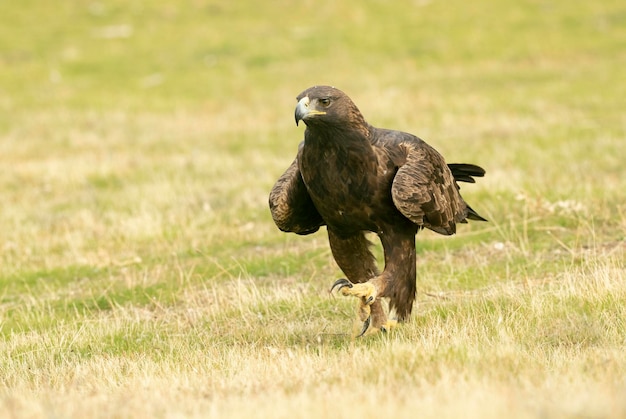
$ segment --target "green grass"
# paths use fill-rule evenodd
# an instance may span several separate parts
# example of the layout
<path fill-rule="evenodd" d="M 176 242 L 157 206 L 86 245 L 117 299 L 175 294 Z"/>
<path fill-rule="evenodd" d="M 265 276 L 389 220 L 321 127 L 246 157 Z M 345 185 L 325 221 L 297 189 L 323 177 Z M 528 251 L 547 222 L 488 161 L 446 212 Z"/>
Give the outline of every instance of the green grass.
<path fill-rule="evenodd" d="M 625 83 L 626 7 L 616 0 L 575 4 L 565 1 L 471 2 L 400 1 L 296 2 L 184 2 L 176 5 L 156 0 L 89 2 L 0 2 L 0 269 L 0 416 L 17 417 L 392 417 L 543 417 L 623 417 L 626 367 L 626 265 Z M 441 151 L 449 162 L 473 162 L 486 168 L 487 176 L 474 185 L 461 185 L 464 198 L 491 222 L 462 225 L 454 238 L 423 231 L 417 238 L 418 297 L 411 321 L 389 334 L 354 339 L 354 301 L 328 295 L 329 285 L 342 274 L 333 262 L 324 232 L 304 237 L 283 234 L 274 227 L 267 206 L 268 190 L 294 157 L 303 130 L 292 123 L 296 95 L 307 87 L 326 82 L 347 91 L 372 125 L 414 132 Z"/>

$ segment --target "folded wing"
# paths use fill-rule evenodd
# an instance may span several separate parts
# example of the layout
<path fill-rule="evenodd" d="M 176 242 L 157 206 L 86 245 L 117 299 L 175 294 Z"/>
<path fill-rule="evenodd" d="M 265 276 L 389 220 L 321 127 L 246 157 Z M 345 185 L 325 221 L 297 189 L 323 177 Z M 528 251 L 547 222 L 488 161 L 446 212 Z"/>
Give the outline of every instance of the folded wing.
<path fill-rule="evenodd" d="M 296 158 L 282 176 L 277 180 L 270 193 L 269 200 L 269 204 L 273 220 L 279 229 L 286 232 L 293 232 L 297 234 L 304 235 L 314 233 L 325 223 L 315 207 L 309 195 L 298 168 L 298 158 Z"/>
<path fill-rule="evenodd" d="M 469 182 L 473 181 L 472 176 L 478 176 L 481 170 L 478 166 L 468 165 L 456 165 L 451 169 L 440 154 L 421 140 L 404 142 L 400 145 L 406 151 L 406 161 L 398 170 L 392 185 L 392 199 L 397 209 L 406 217 L 418 225 L 427 228 L 444 235 L 450 235 L 456 233 L 456 223 L 466 222 L 470 209 L 460 195 L 458 186 L 455 180 L 458 174 L 458 180 Z"/>

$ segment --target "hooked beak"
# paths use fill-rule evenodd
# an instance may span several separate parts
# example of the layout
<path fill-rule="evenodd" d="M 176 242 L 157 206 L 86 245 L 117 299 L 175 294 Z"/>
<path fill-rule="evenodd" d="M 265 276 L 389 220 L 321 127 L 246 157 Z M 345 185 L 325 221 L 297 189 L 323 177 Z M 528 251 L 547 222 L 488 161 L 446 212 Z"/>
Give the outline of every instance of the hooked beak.
<path fill-rule="evenodd" d="M 306 124 L 306 119 L 316 115 L 323 115 L 327 112 L 319 111 L 309 106 L 310 104 L 310 100 L 308 96 L 306 96 L 300 99 L 296 107 L 295 112 L 295 119 L 297 126 L 300 120 L 304 120 Z"/>

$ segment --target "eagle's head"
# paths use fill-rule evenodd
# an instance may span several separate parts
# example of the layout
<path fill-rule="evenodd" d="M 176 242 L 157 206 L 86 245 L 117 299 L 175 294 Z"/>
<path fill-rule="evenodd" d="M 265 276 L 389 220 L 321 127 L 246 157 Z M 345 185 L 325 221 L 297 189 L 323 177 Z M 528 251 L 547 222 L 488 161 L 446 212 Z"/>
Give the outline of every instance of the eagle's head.
<path fill-rule="evenodd" d="M 298 103 L 295 110 L 295 115 L 296 125 L 301 120 L 309 127 L 336 127 L 353 128 L 366 125 L 365 121 L 359 110 L 349 97 L 345 93 L 338 89 L 330 86 L 315 86 L 305 90 L 297 96 Z"/>

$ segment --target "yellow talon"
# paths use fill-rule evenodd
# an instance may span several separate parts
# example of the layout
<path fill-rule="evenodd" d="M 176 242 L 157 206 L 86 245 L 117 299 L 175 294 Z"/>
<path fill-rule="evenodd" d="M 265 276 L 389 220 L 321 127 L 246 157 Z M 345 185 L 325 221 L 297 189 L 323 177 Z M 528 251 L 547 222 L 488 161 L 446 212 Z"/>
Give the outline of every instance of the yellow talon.
<path fill-rule="evenodd" d="M 353 284 L 345 280 L 339 280 L 342 282 L 337 281 L 331 290 L 337 286 L 339 286 L 338 290 L 345 296 L 353 296 L 362 298 L 364 304 L 368 305 L 372 304 L 375 300 L 377 295 L 377 291 L 375 286 L 369 282 Z"/>
<path fill-rule="evenodd" d="M 383 332 L 389 332 L 390 330 L 398 326 L 398 321 L 396 320 L 388 320 L 381 326 L 380 330 Z"/>
<path fill-rule="evenodd" d="M 387 320 L 384 324 L 379 327 L 374 327 L 364 328 L 359 337 L 365 335 L 365 334 L 370 335 L 372 335 L 378 333 L 387 333 L 389 332 L 396 327 L 397 327 L 398 323 L 396 320 Z"/>
<path fill-rule="evenodd" d="M 370 282 L 352 284 L 348 279 L 343 278 L 336 281 L 330 289 L 331 293 L 336 287 L 338 292 L 345 296 L 353 296 L 361 299 L 358 309 L 358 318 L 363 324 L 361 332 L 356 336 L 361 338 L 369 329 L 371 332 L 384 331 L 388 330 L 398 322 L 392 321 L 388 321 L 379 327 L 377 327 L 370 329 L 370 325 L 372 321 L 372 305 L 376 300 L 378 293 L 376 286 Z"/>

